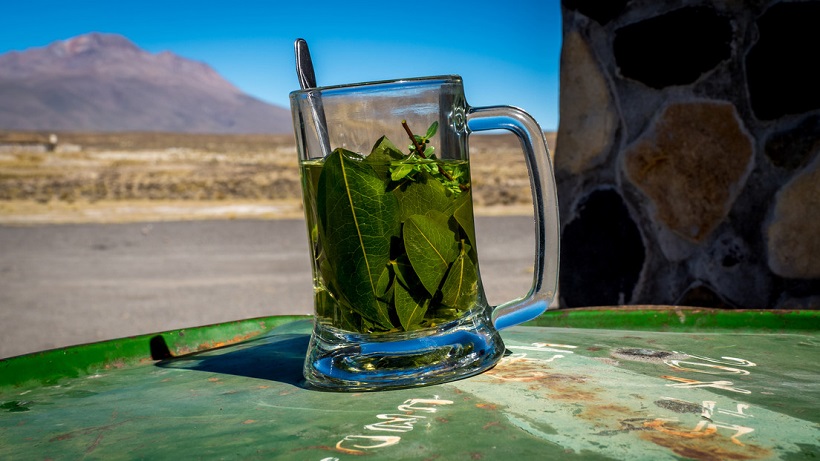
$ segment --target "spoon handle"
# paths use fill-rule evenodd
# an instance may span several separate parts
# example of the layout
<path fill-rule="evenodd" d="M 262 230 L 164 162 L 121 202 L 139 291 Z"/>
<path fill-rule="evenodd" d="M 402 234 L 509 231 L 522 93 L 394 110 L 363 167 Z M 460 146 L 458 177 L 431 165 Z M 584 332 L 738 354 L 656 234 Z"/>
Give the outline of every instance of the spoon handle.
<path fill-rule="evenodd" d="M 315 74 L 307 43 L 303 38 L 298 38 L 294 44 L 296 60 L 296 69 L 300 85 L 302 89 L 307 89 L 314 88 L 317 86 Z"/>
<path fill-rule="evenodd" d="M 297 38 L 294 43 L 294 48 L 296 60 L 296 69 L 299 82 L 302 90 L 310 90 L 318 87 L 317 86 L 315 74 L 307 43 L 303 38 Z M 321 94 L 319 90 L 311 92 L 307 97 L 314 115 L 314 127 L 316 131 L 323 157 L 327 157 L 331 151 L 326 120 L 321 98 Z"/>

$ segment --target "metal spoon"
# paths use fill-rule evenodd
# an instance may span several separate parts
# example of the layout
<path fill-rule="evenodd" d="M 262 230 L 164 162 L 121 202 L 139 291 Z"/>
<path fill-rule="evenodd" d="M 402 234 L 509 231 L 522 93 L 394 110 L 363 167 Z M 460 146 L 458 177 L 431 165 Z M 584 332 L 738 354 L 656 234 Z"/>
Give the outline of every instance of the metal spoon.
<path fill-rule="evenodd" d="M 303 38 L 297 38 L 294 44 L 294 48 L 296 60 L 296 70 L 300 85 L 303 90 L 309 90 L 317 87 L 315 74 L 307 43 Z M 330 154 L 330 145 L 327 132 L 326 120 L 321 99 L 318 92 L 312 92 L 308 94 L 308 102 L 312 110 L 315 123 L 315 127 L 322 151 L 324 157 Z"/>
<path fill-rule="evenodd" d="M 294 45 L 296 60 L 296 70 L 300 85 L 303 90 L 317 87 L 314 70 L 307 43 L 303 38 L 297 38 Z"/>

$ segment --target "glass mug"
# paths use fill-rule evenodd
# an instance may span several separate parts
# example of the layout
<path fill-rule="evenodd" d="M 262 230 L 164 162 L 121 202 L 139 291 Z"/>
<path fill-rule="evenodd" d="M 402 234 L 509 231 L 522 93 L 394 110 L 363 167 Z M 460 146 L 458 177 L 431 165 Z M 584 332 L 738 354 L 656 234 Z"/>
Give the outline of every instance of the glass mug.
<path fill-rule="evenodd" d="M 439 76 L 314 88 L 291 92 L 290 99 L 296 137 L 313 272 L 315 319 L 304 368 L 307 384 L 318 389 L 352 391 L 411 387 L 451 381 L 476 374 L 493 367 L 506 351 L 498 330 L 530 320 L 545 311 L 556 294 L 559 226 L 554 179 L 544 136 L 536 121 L 522 110 L 507 106 L 474 108 L 467 105 L 460 76 Z M 533 193 L 536 241 L 533 285 L 525 297 L 496 306 L 488 305 L 481 282 L 475 237 L 468 143 L 470 132 L 505 128 L 518 136 L 527 159 Z"/>

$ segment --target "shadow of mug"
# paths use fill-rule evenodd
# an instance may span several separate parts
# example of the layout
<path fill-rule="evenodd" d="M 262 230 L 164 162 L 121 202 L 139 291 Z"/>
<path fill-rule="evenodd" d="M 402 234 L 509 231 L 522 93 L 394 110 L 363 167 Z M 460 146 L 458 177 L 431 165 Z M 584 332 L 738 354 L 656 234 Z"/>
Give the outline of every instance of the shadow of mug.
<path fill-rule="evenodd" d="M 273 330 L 267 334 L 236 344 L 175 357 L 163 352 L 168 350 L 161 336 L 155 337 L 151 342 L 152 355 L 156 353 L 155 358 L 163 358 L 154 365 L 161 368 L 191 370 L 240 376 L 274 381 L 299 387 L 306 388 L 303 372 L 303 368 L 310 338 L 310 322 L 293 322 L 301 325 L 287 325 Z"/>

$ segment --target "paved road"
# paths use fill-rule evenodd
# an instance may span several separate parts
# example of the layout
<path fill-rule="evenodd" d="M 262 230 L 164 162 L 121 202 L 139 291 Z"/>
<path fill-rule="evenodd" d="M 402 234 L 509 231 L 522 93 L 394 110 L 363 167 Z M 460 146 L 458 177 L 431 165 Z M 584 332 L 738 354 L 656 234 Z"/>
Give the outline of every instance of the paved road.
<path fill-rule="evenodd" d="M 0 358 L 52 348 L 126 336 L 269 315 L 312 313 L 311 280 L 304 220 L 219 221 L 167 222 L 104 225 L 90 224 L 13 227 L 0 226 Z M 508 217 L 478 218 L 477 225 L 482 275 L 489 301 L 494 304 L 525 295 L 532 282 L 533 246 L 532 217 Z"/>

